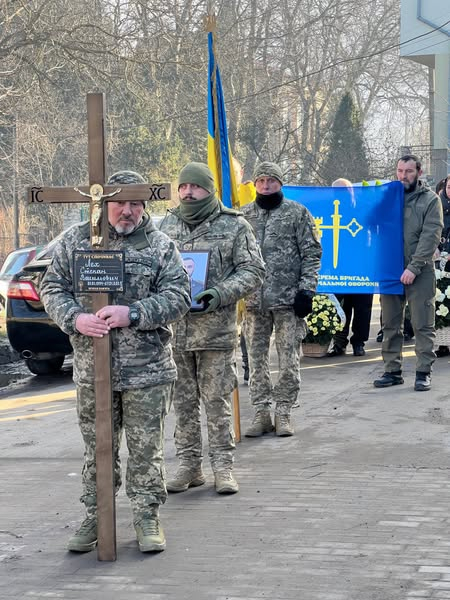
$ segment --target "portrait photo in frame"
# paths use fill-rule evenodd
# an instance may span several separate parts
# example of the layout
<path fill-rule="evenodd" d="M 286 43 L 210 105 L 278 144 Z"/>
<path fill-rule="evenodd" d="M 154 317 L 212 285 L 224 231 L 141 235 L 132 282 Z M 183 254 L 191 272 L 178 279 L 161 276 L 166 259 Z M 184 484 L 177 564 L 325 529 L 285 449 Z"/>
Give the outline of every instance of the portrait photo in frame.
<path fill-rule="evenodd" d="M 201 310 L 203 306 L 202 302 L 198 303 L 193 300 L 195 296 L 206 289 L 209 263 L 209 251 L 202 251 L 194 250 L 192 251 L 184 251 L 180 252 L 185 268 L 189 275 L 191 286 L 191 310 Z"/>

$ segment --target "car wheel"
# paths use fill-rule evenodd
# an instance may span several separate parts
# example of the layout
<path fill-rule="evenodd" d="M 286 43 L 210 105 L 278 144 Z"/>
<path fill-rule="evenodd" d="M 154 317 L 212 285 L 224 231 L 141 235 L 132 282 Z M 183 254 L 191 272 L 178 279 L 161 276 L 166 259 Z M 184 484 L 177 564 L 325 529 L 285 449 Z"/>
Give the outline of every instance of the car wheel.
<path fill-rule="evenodd" d="M 49 359 L 36 359 L 30 358 L 25 360 L 26 365 L 31 372 L 36 375 L 46 375 L 55 374 L 59 372 L 64 362 L 65 356 L 59 356 Z"/>

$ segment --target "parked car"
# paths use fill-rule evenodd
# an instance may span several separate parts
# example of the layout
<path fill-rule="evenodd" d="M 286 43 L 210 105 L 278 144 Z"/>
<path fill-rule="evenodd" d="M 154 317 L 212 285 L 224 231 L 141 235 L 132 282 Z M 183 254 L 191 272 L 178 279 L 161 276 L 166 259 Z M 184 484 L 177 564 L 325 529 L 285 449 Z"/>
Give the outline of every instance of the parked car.
<path fill-rule="evenodd" d="M 27 264 L 20 271 L 13 275 L 9 283 L 7 294 L 6 315 L 6 327 L 8 339 L 13 349 L 17 351 L 24 360 L 29 370 L 35 375 L 46 375 L 56 373 L 60 370 L 64 362 L 65 356 L 72 353 L 72 348 L 68 336 L 53 322 L 45 311 L 38 292 L 41 279 L 51 261 L 54 248 L 58 239 L 54 239 Z"/>
<path fill-rule="evenodd" d="M 28 368 L 35 375 L 47 375 L 59 372 L 64 362 L 66 356 L 71 354 L 73 350 L 69 340 L 69 336 L 62 331 L 47 314 L 39 297 L 39 290 L 40 282 L 52 258 L 54 249 L 57 242 L 64 233 L 63 231 L 59 236 L 52 241 L 27 264 L 10 279 L 7 293 L 6 316 L 6 328 L 9 341 L 11 345 L 25 361 Z M 152 216 L 156 228 L 162 217 Z"/>
<path fill-rule="evenodd" d="M 4 308 L 6 305 L 7 292 L 9 283 L 14 274 L 21 270 L 29 261 L 33 259 L 40 250 L 42 250 L 42 246 L 30 246 L 10 252 L 5 259 L 0 270 L 0 309 Z"/>

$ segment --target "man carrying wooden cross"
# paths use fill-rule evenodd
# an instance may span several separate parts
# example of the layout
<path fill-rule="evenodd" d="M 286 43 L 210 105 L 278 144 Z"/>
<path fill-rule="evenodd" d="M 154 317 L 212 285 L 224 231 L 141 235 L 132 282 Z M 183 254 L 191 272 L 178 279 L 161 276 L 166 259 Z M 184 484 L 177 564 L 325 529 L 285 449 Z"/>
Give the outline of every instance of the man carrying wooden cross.
<path fill-rule="evenodd" d="M 93 340 L 110 334 L 112 345 L 112 406 L 114 430 L 114 479 L 116 494 L 121 484 L 121 468 L 119 454 L 122 431 L 125 430 L 129 454 L 126 476 L 126 492 L 132 505 L 134 525 L 140 550 L 146 552 L 165 550 L 165 536 L 159 521 L 159 507 L 166 499 L 163 447 L 164 433 L 164 419 L 169 409 L 172 386 L 176 378 L 176 369 L 170 346 L 171 334 L 169 324 L 183 316 L 190 308 L 190 283 L 180 255 L 173 242 L 163 233 L 155 229 L 141 201 L 120 201 L 120 192 L 114 200 L 108 200 L 106 209 L 109 223 L 109 250 L 124 251 L 124 290 L 114 294 L 112 303 L 92 313 L 92 294 L 78 293 L 74 285 L 73 256 L 75 250 L 90 251 L 90 222 L 82 223 L 67 230 L 56 246 L 52 262 L 42 281 L 41 295 L 46 311 L 62 330 L 69 334 L 74 351 L 73 379 L 77 386 L 77 407 L 79 423 L 85 446 L 83 473 L 83 491 L 81 499 L 86 508 L 86 517 L 80 528 L 69 540 L 68 549 L 77 552 L 86 552 L 94 549 L 97 543 L 97 499 L 95 448 L 96 442 Z M 146 183 L 140 174 L 130 171 L 120 171 L 109 178 L 108 185 L 120 185 Z"/>

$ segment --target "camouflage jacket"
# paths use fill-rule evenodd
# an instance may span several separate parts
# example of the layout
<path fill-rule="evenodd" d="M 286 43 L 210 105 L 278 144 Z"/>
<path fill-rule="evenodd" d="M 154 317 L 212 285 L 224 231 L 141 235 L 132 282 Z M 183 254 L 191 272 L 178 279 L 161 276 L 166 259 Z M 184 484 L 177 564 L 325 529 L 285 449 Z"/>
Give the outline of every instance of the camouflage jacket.
<path fill-rule="evenodd" d="M 173 242 L 164 234 L 156 230 L 151 220 L 144 213 L 144 220 L 137 230 L 129 235 L 120 235 L 110 226 L 109 250 L 121 250 L 125 252 L 125 291 L 111 294 L 111 304 L 134 305 L 140 309 L 141 317 L 137 326 L 112 329 L 110 333 L 112 349 L 112 384 L 114 390 L 139 388 L 167 383 L 176 380 L 176 369 L 170 345 L 172 334 L 169 324 L 180 318 L 190 307 L 189 279 L 183 265 L 182 259 Z M 93 358 L 93 339 L 73 331 L 73 315 L 78 312 L 92 312 L 92 294 L 73 292 L 73 271 L 72 258 L 74 250 L 90 250 L 89 223 L 82 223 L 67 230 L 55 248 L 53 259 L 41 283 L 40 292 L 46 311 L 62 330 L 69 334 L 74 351 L 74 382 L 79 385 L 92 385 L 94 381 Z"/>
<path fill-rule="evenodd" d="M 181 252 L 189 252 L 194 250 L 210 252 L 206 288 L 214 287 L 220 294 L 221 304 L 217 310 L 206 314 L 190 312 L 174 326 L 174 349 L 179 351 L 212 350 L 230 349 L 235 347 L 237 334 L 236 325 L 236 304 L 238 300 L 256 289 L 260 286 L 264 276 L 264 265 L 250 226 L 240 213 L 220 205 L 219 209 L 199 225 L 191 229 L 178 215 L 178 209 L 170 209 L 158 227 L 173 239 Z"/>
<path fill-rule="evenodd" d="M 270 210 L 262 209 L 254 202 L 243 207 L 242 212 L 253 228 L 266 266 L 266 275 L 262 288 L 246 299 L 246 307 L 250 310 L 264 310 L 285 308 L 293 305 L 296 293 L 300 290 L 315 291 L 318 283 L 318 274 L 321 262 L 322 249 L 316 231 L 313 219 L 307 208 L 296 202 L 284 198 L 277 208 Z"/>
<path fill-rule="evenodd" d="M 417 276 L 424 270 L 434 270 L 433 255 L 440 241 L 443 227 L 443 213 L 441 199 L 430 189 L 419 181 L 414 191 L 405 193 L 403 234 L 404 240 L 404 261 L 405 267 Z"/>

